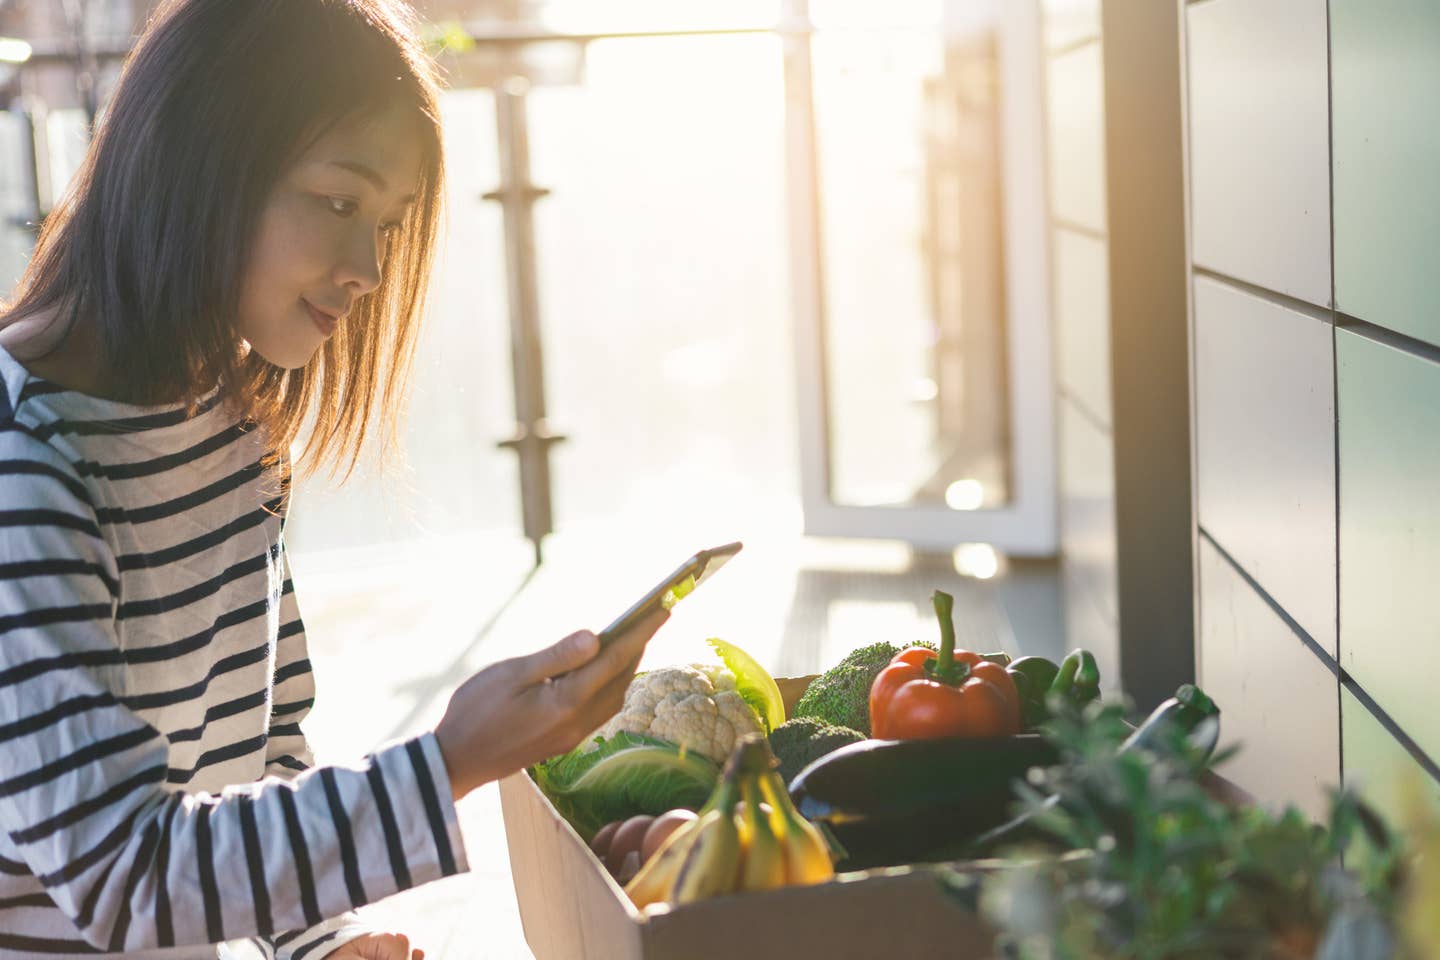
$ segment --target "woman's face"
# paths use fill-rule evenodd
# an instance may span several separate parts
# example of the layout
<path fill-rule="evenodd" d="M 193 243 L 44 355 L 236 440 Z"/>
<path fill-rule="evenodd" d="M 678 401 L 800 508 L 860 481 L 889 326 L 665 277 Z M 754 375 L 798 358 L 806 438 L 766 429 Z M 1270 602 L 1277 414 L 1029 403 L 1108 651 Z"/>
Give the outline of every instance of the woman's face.
<path fill-rule="evenodd" d="M 279 367 L 293 369 L 303 366 L 339 325 L 348 322 L 354 302 L 380 285 L 386 241 L 397 231 L 410 209 L 422 163 L 420 121 L 410 110 L 396 108 L 334 128 L 312 146 L 278 181 L 262 212 L 240 297 L 238 332 L 262 358 Z"/>

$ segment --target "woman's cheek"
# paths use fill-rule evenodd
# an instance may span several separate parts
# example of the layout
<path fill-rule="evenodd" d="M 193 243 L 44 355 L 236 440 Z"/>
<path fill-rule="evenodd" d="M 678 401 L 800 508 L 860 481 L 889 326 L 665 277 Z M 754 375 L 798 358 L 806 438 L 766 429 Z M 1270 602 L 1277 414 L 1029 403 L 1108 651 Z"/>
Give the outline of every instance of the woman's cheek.
<path fill-rule="evenodd" d="M 314 269 L 316 262 L 323 259 L 325 250 L 332 244 L 336 225 L 342 221 L 333 214 L 321 208 L 321 204 L 308 195 L 287 198 L 286 202 L 272 205 L 265 215 L 262 232 L 265 248 L 264 257 L 277 268 L 302 273 L 307 267 Z"/>

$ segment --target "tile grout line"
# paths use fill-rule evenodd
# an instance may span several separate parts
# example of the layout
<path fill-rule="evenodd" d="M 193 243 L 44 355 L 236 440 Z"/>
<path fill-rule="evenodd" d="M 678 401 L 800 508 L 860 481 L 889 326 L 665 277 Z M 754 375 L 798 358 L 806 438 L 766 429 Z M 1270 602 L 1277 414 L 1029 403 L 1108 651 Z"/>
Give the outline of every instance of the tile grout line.
<path fill-rule="evenodd" d="M 1213 269 L 1191 264 L 1193 276 L 1206 279 L 1272 304 L 1396 350 L 1414 358 L 1440 364 L 1440 347 L 1420 339 L 1347 314 L 1338 309 L 1321 307 L 1307 301 L 1263 287 Z M 1331 295 L 1334 300 L 1333 255 L 1333 241 L 1332 237 L 1332 281 Z M 1057 221 L 1057 226 L 1074 229 Z"/>
<path fill-rule="evenodd" d="M 1419 339 L 1349 315 L 1337 310 L 1335 314 L 1337 328 L 1343 329 L 1352 334 L 1381 345 L 1389 347 L 1414 358 L 1440 364 L 1440 347 Z"/>
<path fill-rule="evenodd" d="M 1285 624 L 1302 644 L 1338 679 L 1340 685 L 1349 690 L 1371 715 L 1436 783 L 1440 785 L 1440 766 L 1428 754 L 1371 696 L 1358 681 L 1345 670 L 1237 561 L 1202 525 L 1199 529 L 1202 538 L 1211 545 L 1227 564 Z"/>
<path fill-rule="evenodd" d="M 1343 655 L 1343 643 L 1341 629 L 1341 499 L 1340 394 L 1338 352 L 1340 341 L 1337 328 L 1338 310 L 1336 267 L 1334 93 L 1334 44 L 1329 0 L 1326 1 L 1327 55 L 1327 115 L 1329 210 L 1330 299 L 1332 318 L 1332 446 L 1333 452 L 1335 537 L 1333 549 L 1335 564 L 1335 630 L 1337 667 Z M 1338 765 L 1340 785 L 1346 784 L 1343 681 L 1336 684 Z"/>
<path fill-rule="evenodd" d="M 1202 524 L 1199 528 L 1200 536 L 1214 548 L 1227 563 L 1284 623 L 1296 636 L 1322 663 L 1333 675 L 1339 676 L 1340 670 L 1338 662 L 1261 586 L 1217 540 Z"/>
<path fill-rule="evenodd" d="M 1336 322 L 1333 310 L 1290 295 L 1284 294 L 1222 272 L 1192 263 L 1192 271 L 1196 276 L 1208 279 L 1285 309 L 1298 313 L 1320 322 L 1332 325 Z"/>

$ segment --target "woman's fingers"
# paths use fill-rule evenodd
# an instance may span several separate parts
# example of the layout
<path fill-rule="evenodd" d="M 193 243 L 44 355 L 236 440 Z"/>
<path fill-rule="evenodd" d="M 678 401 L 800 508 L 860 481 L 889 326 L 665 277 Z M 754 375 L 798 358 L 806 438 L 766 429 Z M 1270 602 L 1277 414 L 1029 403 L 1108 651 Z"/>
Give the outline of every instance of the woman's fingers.
<path fill-rule="evenodd" d="M 647 643 L 669 617 L 669 612 L 662 609 L 651 614 L 631 629 L 613 639 L 593 660 L 577 670 L 556 681 L 566 687 L 565 694 L 574 698 L 573 702 L 580 704 L 588 703 L 614 679 L 624 676 L 626 684 L 633 675 Z"/>
<path fill-rule="evenodd" d="M 649 639 L 668 618 L 668 611 L 658 610 L 632 629 L 616 637 L 601 650 L 595 634 L 584 630 L 534 654 L 498 663 L 475 674 L 455 691 L 444 716 L 434 731 L 450 780 L 452 796 L 457 800 L 482 783 L 501 778 L 542 759 L 568 750 L 618 711 Z"/>
<path fill-rule="evenodd" d="M 636 658 L 601 687 L 590 699 L 589 708 L 594 719 L 592 726 L 597 727 L 620 711 L 627 691 L 639 664 L 639 658 Z"/>
<path fill-rule="evenodd" d="M 580 668 L 593 660 L 599 650 L 598 638 L 591 631 L 578 631 L 558 642 L 529 655 L 516 658 L 509 663 L 521 685 L 537 683 L 549 678 L 563 675 Z"/>
<path fill-rule="evenodd" d="M 330 955 L 336 958 L 362 958 L 362 960 L 412 960 L 408 937 L 402 934 L 366 934 L 347 943 Z"/>

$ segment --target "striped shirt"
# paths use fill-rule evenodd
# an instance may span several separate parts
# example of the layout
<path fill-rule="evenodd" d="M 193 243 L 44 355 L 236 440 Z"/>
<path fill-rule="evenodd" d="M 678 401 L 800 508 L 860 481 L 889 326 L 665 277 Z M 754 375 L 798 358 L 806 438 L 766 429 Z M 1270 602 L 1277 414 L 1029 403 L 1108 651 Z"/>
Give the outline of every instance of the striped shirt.
<path fill-rule="evenodd" d="M 446 772 L 433 734 L 386 746 L 354 766 L 314 767 L 301 727 L 315 691 L 283 545 L 284 480 L 264 464 L 262 431 L 230 414 L 212 393 L 191 417 L 180 407 L 136 407 L 68 391 L 33 376 L 0 349 L 0 934 L 0 960 L 21 956 L 215 957 L 215 943 L 251 938 L 267 956 L 319 958 L 359 932 L 347 910 L 467 867 Z"/>

